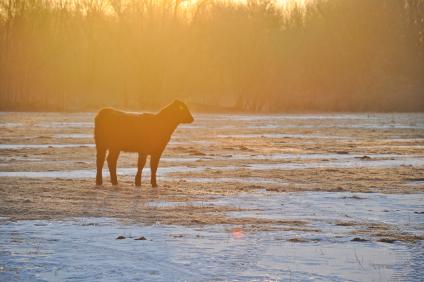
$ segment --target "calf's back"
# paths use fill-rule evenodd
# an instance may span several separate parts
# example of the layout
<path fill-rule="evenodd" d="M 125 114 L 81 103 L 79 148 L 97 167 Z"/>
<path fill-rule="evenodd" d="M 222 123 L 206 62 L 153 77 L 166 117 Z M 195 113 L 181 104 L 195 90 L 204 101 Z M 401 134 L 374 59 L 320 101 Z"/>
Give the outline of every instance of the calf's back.
<path fill-rule="evenodd" d="M 124 112 L 109 108 L 100 110 L 95 119 L 95 138 L 96 146 L 105 149 L 113 149 L 131 152 L 141 152 L 146 154 L 150 154 L 163 148 L 169 140 L 169 136 L 166 136 L 163 131 L 160 123 L 156 115 L 152 114 L 137 114 Z"/>

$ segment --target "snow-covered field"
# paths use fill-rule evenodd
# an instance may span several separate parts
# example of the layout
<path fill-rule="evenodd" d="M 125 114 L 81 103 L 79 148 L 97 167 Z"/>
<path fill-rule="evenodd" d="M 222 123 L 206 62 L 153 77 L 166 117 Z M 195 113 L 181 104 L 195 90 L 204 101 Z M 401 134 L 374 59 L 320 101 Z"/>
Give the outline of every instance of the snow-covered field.
<path fill-rule="evenodd" d="M 152 189 L 148 184 L 149 168 L 145 168 L 142 188 L 133 187 L 136 159 L 136 154 L 123 153 L 118 161 L 120 187 L 111 187 L 106 167 L 104 187 L 94 187 L 95 151 L 92 140 L 93 114 L 25 113 L 0 113 L 0 281 L 26 280 L 31 281 L 85 280 L 128 281 L 274 280 L 363 281 L 422 281 L 424 272 L 424 114 L 334 114 L 312 115 L 195 115 L 195 123 L 178 128 L 162 158 L 158 173 L 159 189 Z M 146 240 L 134 240 L 143 236 Z"/>

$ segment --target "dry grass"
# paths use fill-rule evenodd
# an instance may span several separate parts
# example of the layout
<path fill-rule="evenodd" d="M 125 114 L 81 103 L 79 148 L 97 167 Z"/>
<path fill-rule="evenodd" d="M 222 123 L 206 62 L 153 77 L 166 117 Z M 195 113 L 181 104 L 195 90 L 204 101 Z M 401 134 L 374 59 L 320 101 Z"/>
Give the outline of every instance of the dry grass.
<path fill-rule="evenodd" d="M 250 232 L 273 231 L 286 231 L 320 233 L 321 229 L 311 226 L 313 222 L 304 220 L 266 219 L 251 216 L 239 218 L 230 215 L 234 212 L 251 212 L 236 205 L 215 205 L 214 200 L 258 190 L 276 193 L 310 191 L 341 192 L 415 193 L 424 191 L 424 185 L 420 182 L 424 177 L 424 168 L 419 165 L 385 167 L 327 168 L 271 169 L 252 170 L 248 167 L 253 164 L 294 164 L 298 165 L 321 164 L 339 160 L 341 156 L 372 156 L 365 159 L 351 159 L 368 164 L 378 160 L 388 160 L 394 155 L 400 158 L 413 156 L 424 157 L 422 150 L 424 143 L 422 130 L 411 128 L 395 128 L 387 130 L 371 130 L 364 128 L 337 127 L 340 121 L 332 119 L 312 119 L 305 121 L 301 119 L 252 119 L 248 121 L 236 118 L 231 120 L 217 116 L 200 116 L 195 129 L 180 127 L 165 152 L 159 168 L 181 166 L 180 170 L 158 178 L 159 189 L 152 189 L 144 177 L 141 188 L 134 187 L 132 176 L 119 176 L 120 187 L 110 187 L 108 174 L 105 175 L 105 187 L 94 187 L 94 178 L 76 180 L 48 178 L 22 178 L 0 177 L 0 216 L 16 220 L 29 219 L 62 219 L 76 217 L 109 217 L 129 220 L 145 224 L 155 223 L 194 226 L 221 224 L 232 226 L 241 225 Z M 0 144 L 92 144 L 91 138 L 56 137 L 65 134 L 83 134 L 91 137 L 92 114 L 45 114 L 8 113 L 0 116 L 0 125 L 17 123 L 22 126 L 11 127 L 3 126 Z M 85 146 L 73 148 L 0 149 L 0 172 L 91 170 L 95 168 L 95 148 Z M 345 221 L 330 223 L 339 226 L 352 227 L 354 234 L 368 236 L 380 240 L 385 239 L 404 241 L 419 240 L 423 238 L 401 232 L 393 225 L 370 225 L 366 222 Z M 122 154 L 118 167 L 136 167 L 136 154 Z M 278 154 L 310 156 L 320 154 L 327 154 L 320 157 L 300 159 L 295 158 L 281 159 L 270 158 Z M 423 118 L 413 115 L 404 118 L 406 124 L 417 124 Z M 282 134 L 293 135 L 289 138 L 263 138 L 261 134 Z M 235 130 L 239 134 L 255 134 L 250 137 L 216 137 L 234 134 Z M 73 127 L 51 124 L 57 122 L 84 123 Z M 210 179 L 208 181 L 190 182 L 194 177 Z M 352 119 L 351 123 L 360 123 L 365 121 Z M 200 167 L 203 171 L 191 171 Z M 270 123 L 276 127 L 266 128 Z M 329 138 L 317 138 L 313 136 L 323 136 Z M 273 181 L 260 182 L 255 179 Z M 351 201 L 362 201 L 352 197 Z M 399 140 L 393 141 L 394 135 Z"/>

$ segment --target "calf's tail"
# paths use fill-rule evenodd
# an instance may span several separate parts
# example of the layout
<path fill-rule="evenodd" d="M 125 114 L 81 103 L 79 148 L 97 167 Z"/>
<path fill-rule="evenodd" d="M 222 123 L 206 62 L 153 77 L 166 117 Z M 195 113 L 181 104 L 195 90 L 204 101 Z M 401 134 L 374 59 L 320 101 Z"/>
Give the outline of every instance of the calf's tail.
<path fill-rule="evenodd" d="M 105 118 L 106 119 L 109 112 L 113 111 L 113 109 L 109 108 L 105 108 L 101 110 L 100 110 L 96 116 L 95 119 L 94 124 L 95 122 L 94 131 L 94 139 L 96 146 L 97 147 L 101 146 L 102 140 L 106 136 L 102 136 L 102 132 L 105 130 L 104 125 L 105 121 L 106 122 Z"/>

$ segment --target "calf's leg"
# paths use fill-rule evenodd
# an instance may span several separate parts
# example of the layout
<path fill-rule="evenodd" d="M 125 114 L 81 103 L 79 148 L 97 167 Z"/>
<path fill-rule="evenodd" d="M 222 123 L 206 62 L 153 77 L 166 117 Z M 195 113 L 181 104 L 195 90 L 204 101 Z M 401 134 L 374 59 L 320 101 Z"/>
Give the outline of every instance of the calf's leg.
<path fill-rule="evenodd" d="M 138 168 L 137 173 L 135 179 L 135 185 L 137 186 L 141 186 L 141 181 L 142 171 L 144 167 L 146 162 L 146 158 L 147 156 L 145 154 L 139 153 L 138 160 Z"/>
<path fill-rule="evenodd" d="M 156 174 L 156 173 L 158 166 L 160 158 L 160 154 L 158 155 L 151 155 L 150 163 L 151 167 L 151 183 L 152 187 L 157 187 Z"/>
<path fill-rule="evenodd" d="M 102 171 L 105 159 L 106 154 L 106 150 L 105 150 L 101 148 L 95 148 L 97 149 L 96 162 L 97 169 L 96 174 L 96 185 L 102 185 Z"/>
<path fill-rule="evenodd" d="M 118 150 L 116 150 L 110 149 L 108 155 L 107 159 L 112 185 L 116 185 L 118 184 L 116 170 L 117 165 L 117 161 L 119 156 L 120 151 Z"/>

